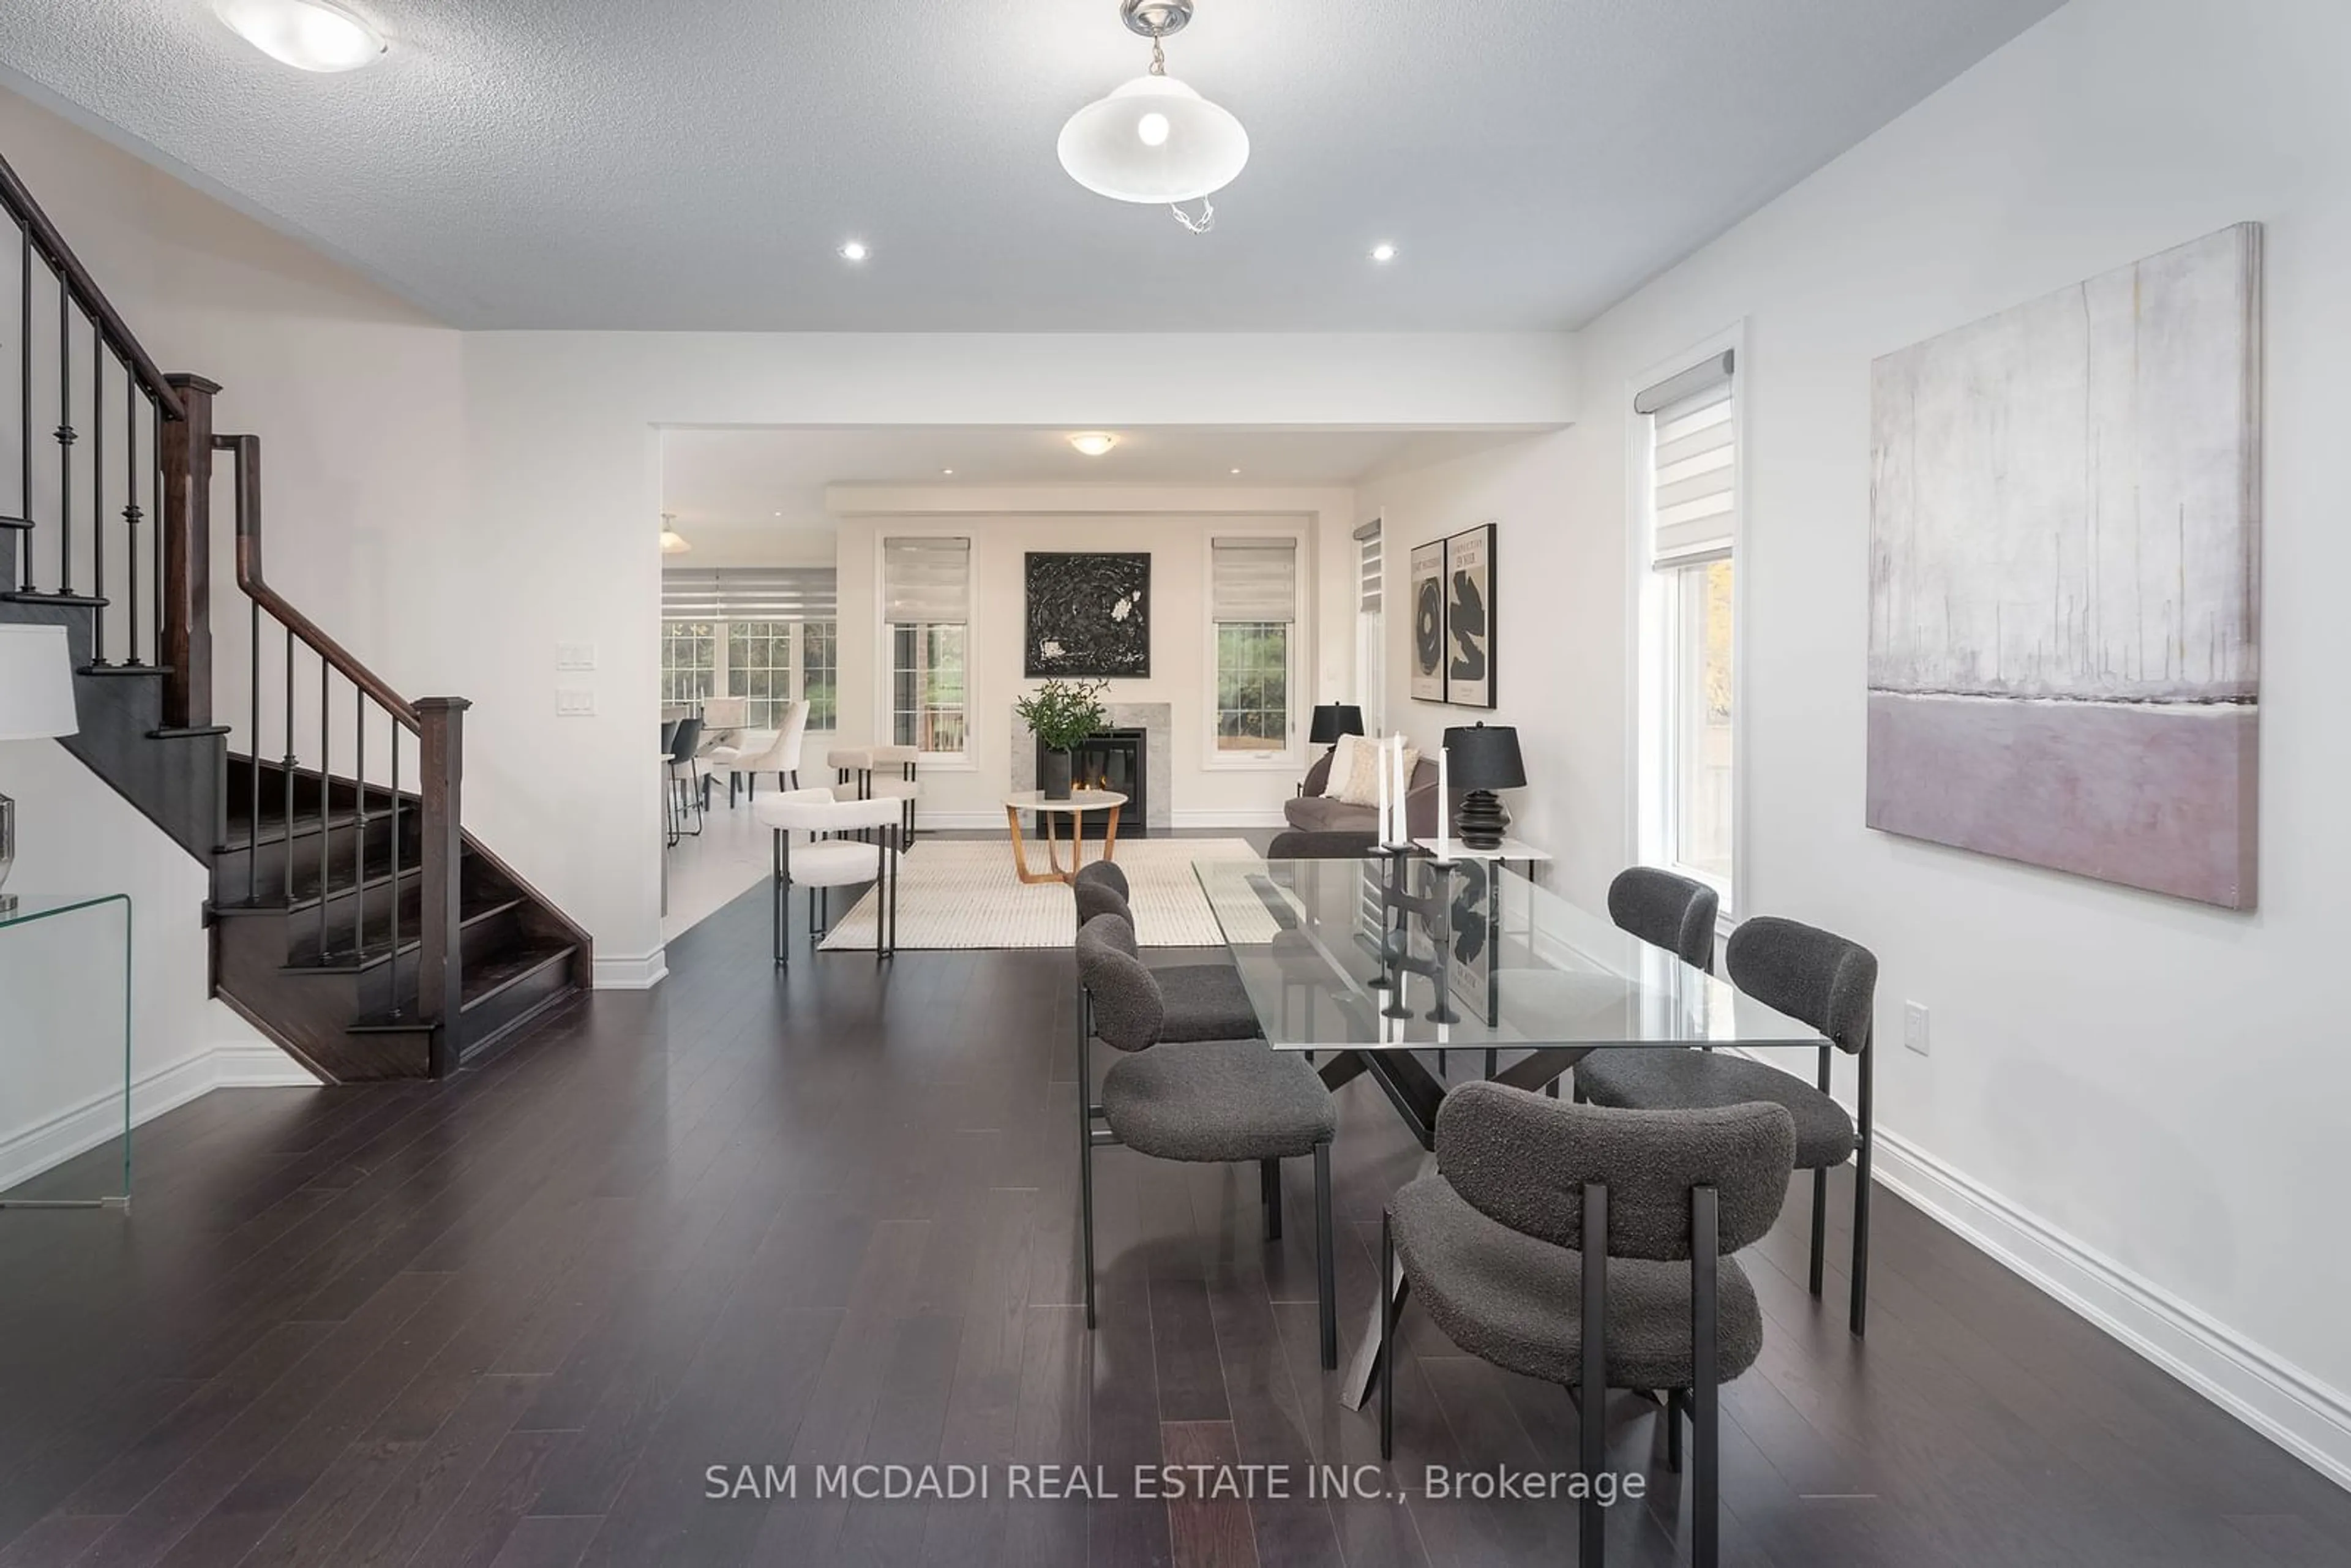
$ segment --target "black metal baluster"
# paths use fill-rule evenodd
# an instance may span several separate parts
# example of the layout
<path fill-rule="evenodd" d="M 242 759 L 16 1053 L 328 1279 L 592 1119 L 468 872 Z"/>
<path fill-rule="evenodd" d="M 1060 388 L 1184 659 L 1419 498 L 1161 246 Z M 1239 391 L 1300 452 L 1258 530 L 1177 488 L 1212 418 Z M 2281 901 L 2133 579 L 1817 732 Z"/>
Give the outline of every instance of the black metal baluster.
<path fill-rule="evenodd" d="M 401 896 L 401 800 L 400 737 L 402 727 L 397 714 L 392 715 L 390 781 L 392 795 L 390 829 L 392 888 L 390 919 L 392 1013 L 397 1019 L 402 1012 L 399 969 L 400 931 L 399 910 Z"/>
<path fill-rule="evenodd" d="M 165 599 L 163 589 L 163 550 L 161 528 L 164 509 L 162 504 L 164 491 L 163 461 L 165 419 L 162 403 L 151 401 L 151 498 L 154 499 L 158 528 L 149 561 L 154 580 L 151 644 L 157 652 L 160 665 L 164 646 L 163 627 Z M 256 701 L 254 714 L 255 727 L 253 737 L 257 759 L 259 711 Z M 257 662 L 257 640 L 250 650 Z"/>
<path fill-rule="evenodd" d="M 72 594 L 71 524 L 71 450 L 78 435 L 70 422 L 71 397 L 69 319 L 68 315 L 69 293 L 63 273 L 57 275 L 58 318 L 57 344 L 59 351 L 59 424 L 54 434 L 59 446 L 60 471 L 59 594 Z"/>
<path fill-rule="evenodd" d="M 106 578 L 105 574 L 103 477 L 105 464 L 104 443 L 104 378 L 105 350 L 101 327 L 93 315 L 91 324 L 93 358 L 91 395 L 93 418 L 92 499 L 93 595 L 102 601 L 93 609 L 92 665 L 106 665 Z"/>
<path fill-rule="evenodd" d="M 126 528 L 125 577 L 128 597 L 125 623 L 130 666 L 138 667 L 142 664 L 140 643 L 141 627 L 139 591 L 140 562 L 139 529 L 142 516 L 138 501 L 138 380 L 126 361 L 125 507 L 122 513 Z"/>
<path fill-rule="evenodd" d="M 261 766 L 259 757 L 259 727 L 261 723 L 259 652 L 260 620 L 258 601 L 249 601 L 248 666 L 250 693 L 248 711 L 247 740 L 250 753 L 249 768 L 248 905 L 257 902 L 257 866 L 260 829 Z"/>
<path fill-rule="evenodd" d="M 321 758 L 319 789 L 319 866 L 320 870 L 318 951 L 322 965 L 328 950 L 328 894 L 330 878 L 330 834 L 328 830 L 330 806 L 330 768 L 331 747 L 329 691 L 331 674 L 323 653 L 320 656 Z M 354 888 L 354 898 L 361 896 L 360 888 Z"/>
<path fill-rule="evenodd" d="M 32 592 L 35 586 L 32 519 L 33 446 L 32 428 L 33 390 L 32 319 L 32 252 L 29 225 L 22 225 L 20 373 L 20 511 L 27 528 L 24 529 L 18 590 Z"/>
<path fill-rule="evenodd" d="M 355 777 L 357 791 L 357 826 L 353 858 L 356 880 L 362 887 L 365 882 L 366 839 L 369 818 L 365 746 L 366 693 L 354 683 L 355 745 Z M 355 900 L 353 921 L 353 946 L 355 960 L 364 954 L 364 894 Z M 395 883 L 392 893 L 396 899 L 398 890 Z"/>
<path fill-rule="evenodd" d="M 285 901 L 289 909 L 292 900 L 294 852 L 293 833 L 295 816 L 295 779 L 297 760 L 294 746 L 294 632 L 289 625 L 285 635 L 284 776 L 283 864 L 282 878 Z"/>

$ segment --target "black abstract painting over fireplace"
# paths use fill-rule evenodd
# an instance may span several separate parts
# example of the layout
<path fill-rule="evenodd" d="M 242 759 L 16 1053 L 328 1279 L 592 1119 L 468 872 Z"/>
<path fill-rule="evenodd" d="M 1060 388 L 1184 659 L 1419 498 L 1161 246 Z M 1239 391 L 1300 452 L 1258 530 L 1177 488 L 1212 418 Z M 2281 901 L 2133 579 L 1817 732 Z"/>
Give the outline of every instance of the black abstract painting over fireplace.
<path fill-rule="evenodd" d="M 1151 556 L 1146 552 L 1031 552 L 1025 557 L 1026 619 L 1024 673 L 1027 677 L 1147 677 L 1150 673 L 1149 596 Z"/>

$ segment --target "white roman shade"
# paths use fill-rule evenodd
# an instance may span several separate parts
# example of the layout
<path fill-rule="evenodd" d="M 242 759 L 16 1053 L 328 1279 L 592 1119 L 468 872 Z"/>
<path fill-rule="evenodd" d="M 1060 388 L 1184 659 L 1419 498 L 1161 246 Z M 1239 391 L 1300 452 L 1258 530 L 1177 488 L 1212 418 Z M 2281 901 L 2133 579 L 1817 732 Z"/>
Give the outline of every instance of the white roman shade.
<path fill-rule="evenodd" d="M 1359 545 L 1359 611 L 1366 615 L 1378 615 L 1383 609 L 1384 576 L 1381 523 L 1375 521 L 1357 529 L 1354 536 Z"/>
<path fill-rule="evenodd" d="M 831 621 L 837 617 L 837 573 L 833 568 L 747 568 L 739 569 L 664 569 L 663 612 L 664 620 L 787 621 Z"/>
<path fill-rule="evenodd" d="M 1635 413 L 1649 416 L 1652 440 L 1653 565 L 1663 570 L 1729 556 L 1735 547 L 1737 532 L 1733 355 L 1728 350 L 1642 392 L 1635 400 Z"/>
<path fill-rule="evenodd" d="M 883 580 L 884 621 L 893 623 L 966 623 L 970 620 L 969 539 L 959 538 L 886 538 L 883 547 Z"/>
<path fill-rule="evenodd" d="M 1290 622 L 1296 616 L 1296 540 L 1286 538 L 1218 538 L 1212 542 L 1211 616 L 1217 622 Z"/>

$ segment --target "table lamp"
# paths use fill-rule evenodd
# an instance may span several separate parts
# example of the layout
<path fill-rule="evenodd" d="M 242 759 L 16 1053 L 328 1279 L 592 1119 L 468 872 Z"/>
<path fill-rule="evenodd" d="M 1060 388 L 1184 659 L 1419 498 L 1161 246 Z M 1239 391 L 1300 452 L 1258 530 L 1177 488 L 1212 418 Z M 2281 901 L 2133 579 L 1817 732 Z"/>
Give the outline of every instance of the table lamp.
<path fill-rule="evenodd" d="M 57 737 L 75 734 L 78 728 L 68 634 L 63 626 L 0 624 L 0 741 Z M 0 793 L 0 887 L 4 887 L 13 863 L 16 841 L 15 801 Z M 15 909 L 16 897 L 0 891 L 0 914 Z"/>
<path fill-rule="evenodd" d="M 1322 744 L 1335 748 L 1336 742 L 1343 736 L 1360 736 L 1366 733 L 1360 706 L 1325 703 L 1313 708 L 1309 739 L 1311 744 Z"/>
<path fill-rule="evenodd" d="M 1466 791 L 1455 819 L 1458 835 L 1465 845 L 1480 851 L 1499 848 L 1511 819 L 1493 791 L 1526 786 L 1527 782 L 1515 727 L 1487 727 L 1482 721 L 1473 727 L 1447 727 L 1442 737 L 1449 765 L 1449 785 Z"/>

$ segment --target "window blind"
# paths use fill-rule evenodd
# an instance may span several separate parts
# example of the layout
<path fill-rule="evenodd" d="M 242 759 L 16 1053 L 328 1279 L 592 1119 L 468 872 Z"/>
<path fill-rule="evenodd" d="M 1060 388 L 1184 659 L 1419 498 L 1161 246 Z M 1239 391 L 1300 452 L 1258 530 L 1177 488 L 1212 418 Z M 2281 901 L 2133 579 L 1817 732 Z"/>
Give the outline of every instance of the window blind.
<path fill-rule="evenodd" d="M 1215 538 L 1212 543 L 1211 619 L 1219 622 L 1290 622 L 1296 615 L 1296 541 L 1290 538 Z"/>
<path fill-rule="evenodd" d="M 890 538 L 883 539 L 883 568 L 884 621 L 893 623 L 966 623 L 970 620 L 969 546 L 968 538 Z"/>
<path fill-rule="evenodd" d="M 1382 612 L 1384 585 L 1381 525 L 1375 521 L 1357 530 L 1355 535 L 1359 547 L 1359 609 L 1363 613 L 1376 615 Z"/>
<path fill-rule="evenodd" d="M 1635 401 L 1635 410 L 1650 418 L 1652 440 L 1653 565 L 1661 569 L 1691 564 L 1731 554 L 1737 535 L 1734 390 L 1731 353 L 1728 351 L 1645 391 Z"/>
<path fill-rule="evenodd" d="M 830 621 L 837 618 L 837 573 L 832 568 L 723 568 L 719 569 L 664 569 L 663 576 L 663 612 L 665 620 Z"/>

